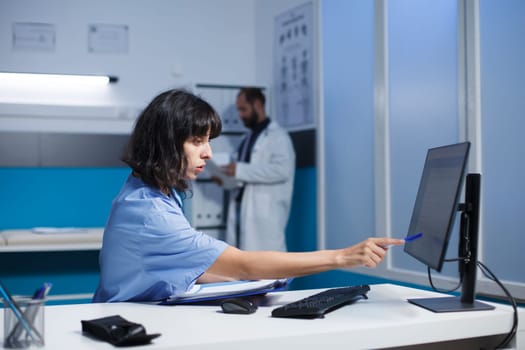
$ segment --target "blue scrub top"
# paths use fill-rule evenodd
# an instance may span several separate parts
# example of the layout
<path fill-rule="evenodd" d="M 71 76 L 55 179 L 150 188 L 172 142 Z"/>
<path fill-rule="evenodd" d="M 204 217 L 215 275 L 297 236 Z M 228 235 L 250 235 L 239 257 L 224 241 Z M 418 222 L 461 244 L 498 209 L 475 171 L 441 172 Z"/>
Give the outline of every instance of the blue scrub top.
<path fill-rule="evenodd" d="M 158 189 L 148 186 L 138 178 L 130 175 L 114 202 L 104 233 L 102 246 L 99 257 L 99 261 L 101 272 L 99 285 L 92 301 L 97 302 L 132 301 L 157 301 L 187 291 L 195 282 L 214 262 L 226 248 L 227 244 L 193 229 L 183 214 L 181 197 L 174 191 L 169 197 Z"/>

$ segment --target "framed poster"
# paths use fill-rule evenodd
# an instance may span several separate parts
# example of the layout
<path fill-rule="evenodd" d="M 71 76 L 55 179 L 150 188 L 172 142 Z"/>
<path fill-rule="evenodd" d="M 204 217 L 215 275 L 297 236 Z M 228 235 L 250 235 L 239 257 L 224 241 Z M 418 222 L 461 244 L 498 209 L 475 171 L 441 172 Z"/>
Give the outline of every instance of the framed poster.
<path fill-rule="evenodd" d="M 117 54 L 128 53 L 129 39 L 129 29 L 128 25 L 106 24 L 89 24 L 88 29 L 88 52 L 93 53 L 115 53 Z"/>
<path fill-rule="evenodd" d="M 12 45 L 14 50 L 39 51 L 55 51 L 56 35 L 55 25 L 48 23 L 13 23 Z"/>
<path fill-rule="evenodd" d="M 314 107 L 314 41 L 313 6 L 311 2 L 279 14 L 275 19 L 274 40 L 274 98 L 276 110 L 276 118 L 282 126 L 288 129 L 306 129 L 315 128 Z"/>

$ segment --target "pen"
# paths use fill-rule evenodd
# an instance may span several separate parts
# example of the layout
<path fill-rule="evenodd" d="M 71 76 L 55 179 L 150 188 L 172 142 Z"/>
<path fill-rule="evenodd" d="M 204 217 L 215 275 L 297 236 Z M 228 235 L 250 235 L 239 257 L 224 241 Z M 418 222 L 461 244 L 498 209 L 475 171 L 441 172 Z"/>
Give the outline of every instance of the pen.
<path fill-rule="evenodd" d="M 422 234 L 424 233 L 420 232 L 412 235 L 410 235 L 404 238 L 405 242 L 411 242 L 420 238 L 424 235 Z"/>
<path fill-rule="evenodd" d="M 45 298 L 49 292 L 52 286 L 52 283 L 49 283 L 47 282 L 43 284 L 43 286 L 35 291 L 32 297 L 32 299 L 45 299 Z"/>

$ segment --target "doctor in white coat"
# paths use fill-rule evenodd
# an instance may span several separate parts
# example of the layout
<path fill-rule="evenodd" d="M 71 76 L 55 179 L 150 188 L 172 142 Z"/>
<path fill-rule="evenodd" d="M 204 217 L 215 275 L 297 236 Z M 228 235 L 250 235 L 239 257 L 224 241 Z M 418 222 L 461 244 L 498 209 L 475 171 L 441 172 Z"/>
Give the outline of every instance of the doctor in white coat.
<path fill-rule="evenodd" d="M 285 230 L 289 216 L 294 179 L 295 167 L 295 154 L 289 134 L 273 120 L 267 117 L 265 111 L 265 98 L 261 90 L 257 88 L 242 88 L 237 97 L 237 107 L 241 120 L 250 130 L 246 135 L 239 148 L 236 161 L 224 167 L 223 171 L 228 175 L 236 178 L 239 187 L 230 192 L 230 200 L 228 212 L 226 242 L 245 250 L 269 250 L 286 251 Z"/>

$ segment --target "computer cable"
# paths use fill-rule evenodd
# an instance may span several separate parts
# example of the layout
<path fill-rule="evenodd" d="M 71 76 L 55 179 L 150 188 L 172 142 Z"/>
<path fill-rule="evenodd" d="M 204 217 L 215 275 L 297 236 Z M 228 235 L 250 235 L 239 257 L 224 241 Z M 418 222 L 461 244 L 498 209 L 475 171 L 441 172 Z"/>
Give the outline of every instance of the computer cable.
<path fill-rule="evenodd" d="M 479 261 L 477 261 L 477 265 L 480 269 L 484 276 L 496 283 L 502 290 L 506 296 L 513 309 L 513 324 L 510 330 L 504 338 L 495 348 L 497 349 L 501 348 L 505 348 L 511 340 L 515 335 L 517 331 L 518 324 L 518 320 L 517 303 L 515 299 L 508 290 L 503 284 L 492 272 L 486 265 Z M 444 293 L 449 293 L 457 290 L 461 286 L 462 282 L 462 278 L 460 278 L 458 285 L 452 289 L 448 290 L 442 290 L 437 288 L 433 283 L 431 274 L 430 267 L 427 267 L 428 278 L 431 286 L 434 291 Z M 444 262 L 464 261 L 468 261 L 471 259 L 469 257 L 463 258 L 445 259 Z"/>
<path fill-rule="evenodd" d="M 427 265 L 427 273 L 429 282 L 433 290 L 437 292 L 444 293 L 450 293 L 455 291 L 461 286 L 462 282 L 462 278 L 460 276 L 460 279 L 458 283 L 454 288 L 447 290 L 440 289 L 438 288 L 433 284 L 431 272 L 431 268 Z M 446 259 L 443 261 L 447 262 L 451 262 L 463 260 L 462 258 L 457 258 L 455 259 Z"/>
<path fill-rule="evenodd" d="M 515 299 L 504 285 L 499 280 L 486 265 L 479 261 L 477 261 L 477 265 L 485 276 L 489 279 L 495 282 L 503 291 L 507 297 L 509 302 L 512 306 L 514 311 L 513 316 L 513 323 L 512 327 L 510 331 L 500 343 L 495 348 L 505 348 L 513 337 L 516 335 L 518 324 L 518 317 L 517 304 Z"/>

